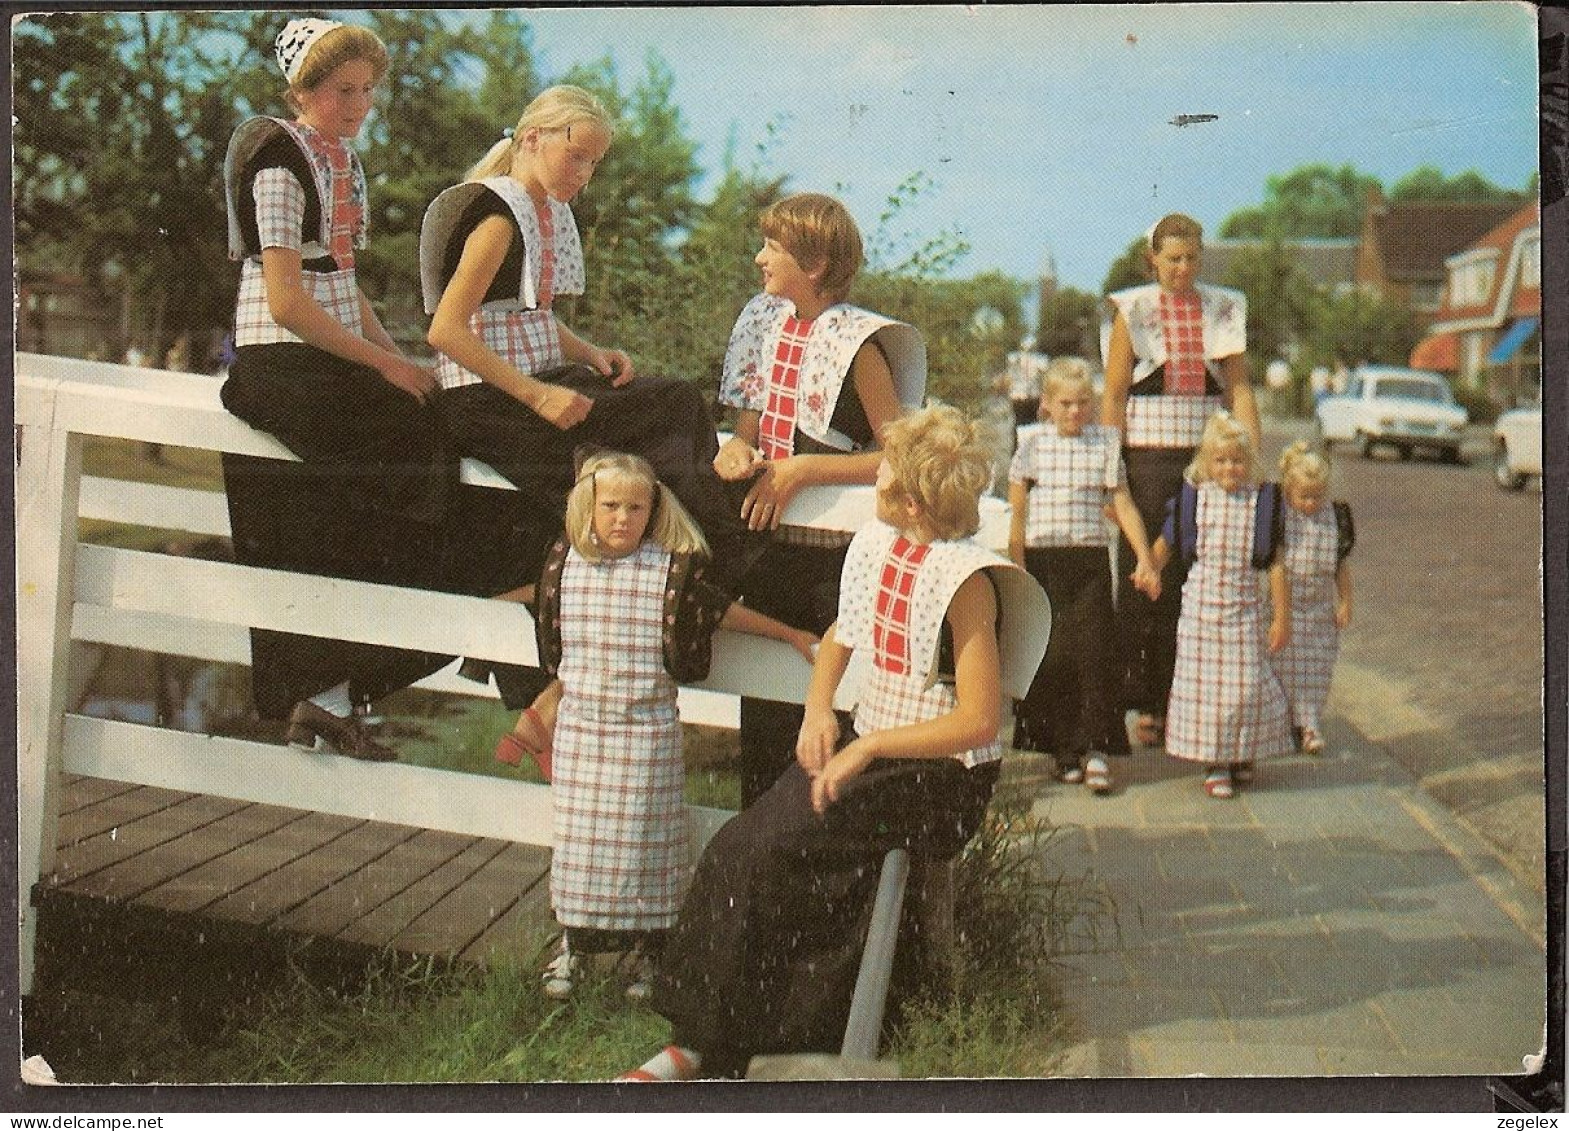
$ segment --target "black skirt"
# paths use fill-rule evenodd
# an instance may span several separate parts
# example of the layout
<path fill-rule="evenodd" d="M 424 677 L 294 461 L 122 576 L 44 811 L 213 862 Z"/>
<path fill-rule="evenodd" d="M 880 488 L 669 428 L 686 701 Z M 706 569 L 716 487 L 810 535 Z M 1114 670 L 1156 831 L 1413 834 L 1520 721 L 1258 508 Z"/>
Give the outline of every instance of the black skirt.
<path fill-rule="evenodd" d="M 443 588 L 449 565 L 444 534 L 457 488 L 458 461 L 447 445 L 434 409 L 391 385 L 377 373 L 299 342 L 241 347 L 220 394 L 226 408 L 247 423 L 278 438 L 304 462 L 297 463 L 225 453 L 223 464 L 235 559 L 242 564 L 405 586 Z M 347 680 L 353 696 L 366 700 L 398 689 L 438 669 L 451 657 L 308 636 L 252 630 L 252 686 L 257 712 L 264 718 L 284 718 L 296 702 Z"/>
<path fill-rule="evenodd" d="M 707 846 L 660 959 L 653 1004 L 672 1024 L 674 1042 L 702 1053 L 706 1074 L 727 1075 L 742 1072 L 751 1056 L 762 1053 L 838 1050 L 842 1041 L 882 859 L 893 847 L 905 847 L 917 858 L 946 861 L 956 855 L 980 825 L 997 778 L 998 761 L 968 770 L 954 759 L 903 759 L 875 761 L 821 817 L 811 809 L 809 776 L 796 764 L 753 806 L 729 821 Z"/>
<path fill-rule="evenodd" d="M 1026 548 L 1026 569 L 1042 586 L 1050 600 L 1053 622 L 1048 648 L 1026 697 L 1015 705 L 1014 749 L 1053 753 L 1061 766 L 1076 765 L 1089 750 L 1121 755 L 1129 752 L 1122 714 L 1121 671 L 1117 658 L 1109 551 L 1105 547 Z M 1131 600 L 1144 601 L 1143 595 L 1132 590 Z"/>
<path fill-rule="evenodd" d="M 1119 538 L 1116 615 L 1124 674 L 1124 706 L 1164 717 L 1175 665 L 1177 624 L 1181 614 L 1181 589 L 1188 567 L 1174 551 L 1161 575 L 1162 592 L 1159 601 L 1151 602 L 1133 588 L 1129 578 L 1134 560 L 1132 548 L 1124 536 Z M 1129 491 L 1152 542 L 1163 526 L 1167 501 L 1179 492 L 1185 470 L 1193 456 L 1193 449 L 1124 449 Z"/>

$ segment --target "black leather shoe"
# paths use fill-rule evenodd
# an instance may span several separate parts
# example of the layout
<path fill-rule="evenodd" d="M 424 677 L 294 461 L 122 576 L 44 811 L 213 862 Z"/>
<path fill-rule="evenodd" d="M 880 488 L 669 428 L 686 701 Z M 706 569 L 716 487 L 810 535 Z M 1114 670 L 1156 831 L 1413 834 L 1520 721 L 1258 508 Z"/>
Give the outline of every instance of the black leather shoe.
<path fill-rule="evenodd" d="M 373 762 L 392 762 L 398 760 L 395 752 L 372 739 L 361 722 L 352 716 L 342 717 L 336 716 L 306 699 L 296 704 L 290 714 L 286 736 L 290 745 L 303 749 L 316 749 L 319 741 L 324 741 L 343 756 Z"/>

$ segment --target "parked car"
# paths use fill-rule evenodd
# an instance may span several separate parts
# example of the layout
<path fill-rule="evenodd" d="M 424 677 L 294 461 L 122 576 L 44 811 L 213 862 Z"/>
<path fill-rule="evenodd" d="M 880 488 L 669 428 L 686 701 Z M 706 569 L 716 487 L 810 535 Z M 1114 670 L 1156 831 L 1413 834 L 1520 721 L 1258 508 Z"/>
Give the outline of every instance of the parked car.
<path fill-rule="evenodd" d="M 1402 459 L 1408 459 L 1417 447 L 1433 451 L 1450 462 L 1459 462 L 1463 432 L 1469 420 L 1466 410 L 1456 402 L 1445 378 L 1434 372 L 1390 366 L 1362 366 L 1352 373 L 1344 392 L 1321 398 L 1314 411 L 1321 441 L 1327 448 L 1340 441 L 1357 443 L 1363 456 L 1368 456 L 1380 444 L 1394 448 Z"/>
<path fill-rule="evenodd" d="M 1493 431 L 1495 479 L 1500 487 L 1509 490 L 1521 490 L 1531 476 L 1541 477 L 1542 471 L 1542 409 L 1538 406 L 1513 409 L 1503 414 L 1496 420 Z"/>

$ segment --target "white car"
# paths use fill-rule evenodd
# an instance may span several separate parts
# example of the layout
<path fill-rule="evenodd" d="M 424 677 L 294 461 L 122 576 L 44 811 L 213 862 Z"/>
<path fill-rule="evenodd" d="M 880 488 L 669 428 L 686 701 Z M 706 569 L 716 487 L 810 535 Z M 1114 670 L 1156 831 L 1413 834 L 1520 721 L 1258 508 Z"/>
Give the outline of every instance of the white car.
<path fill-rule="evenodd" d="M 1353 373 L 1344 392 L 1322 398 L 1314 411 L 1321 438 L 1326 448 L 1339 441 L 1356 442 L 1365 457 L 1380 444 L 1394 448 L 1402 459 L 1408 459 L 1416 448 L 1432 449 L 1449 462 L 1459 462 L 1464 430 L 1469 420 L 1466 410 L 1456 402 L 1445 378 L 1435 372 L 1388 366 L 1362 366 Z"/>
<path fill-rule="evenodd" d="M 1521 490 L 1531 476 L 1541 477 L 1542 471 L 1542 412 L 1540 406 L 1515 409 L 1504 413 L 1495 422 L 1493 434 L 1495 456 L 1494 465 L 1495 479 L 1500 487 L 1511 490 Z"/>

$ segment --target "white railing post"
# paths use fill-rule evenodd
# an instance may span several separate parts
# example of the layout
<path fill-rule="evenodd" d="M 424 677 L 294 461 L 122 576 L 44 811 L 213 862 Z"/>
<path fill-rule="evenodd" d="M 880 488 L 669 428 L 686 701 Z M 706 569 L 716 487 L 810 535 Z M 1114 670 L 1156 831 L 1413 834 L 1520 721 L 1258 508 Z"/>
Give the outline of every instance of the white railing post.
<path fill-rule="evenodd" d="M 18 891 L 20 988 L 26 994 L 32 989 L 36 913 L 30 900 L 34 884 L 53 869 L 58 819 L 63 718 L 66 708 L 82 447 L 82 437 L 54 427 L 55 388 L 30 390 L 18 399 L 16 500 L 17 572 L 16 580 L 18 728 Z"/>

